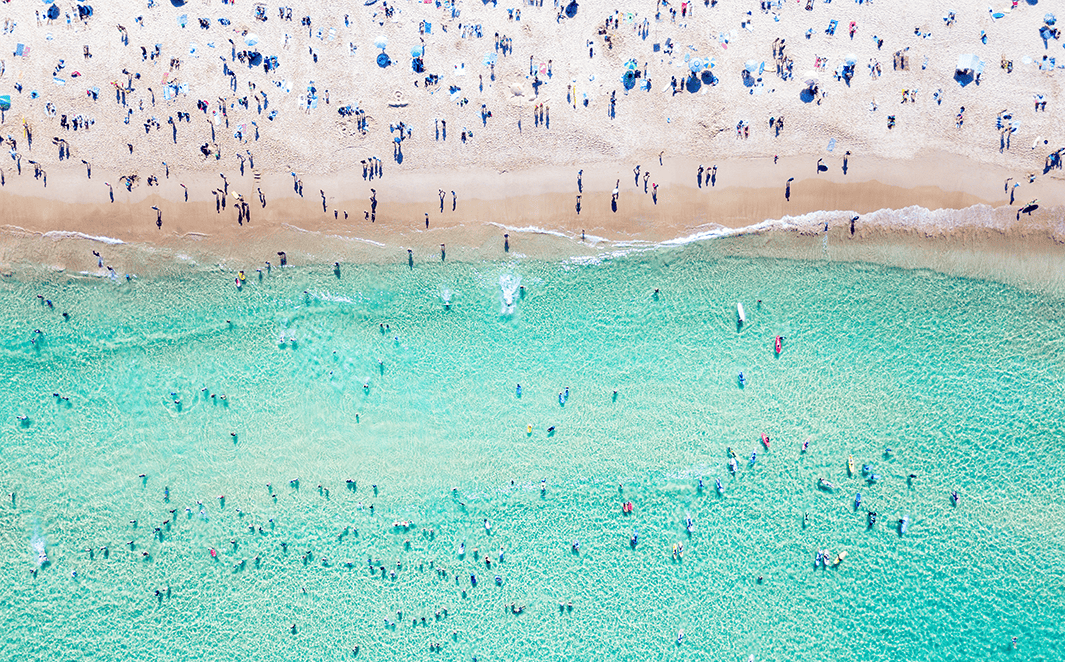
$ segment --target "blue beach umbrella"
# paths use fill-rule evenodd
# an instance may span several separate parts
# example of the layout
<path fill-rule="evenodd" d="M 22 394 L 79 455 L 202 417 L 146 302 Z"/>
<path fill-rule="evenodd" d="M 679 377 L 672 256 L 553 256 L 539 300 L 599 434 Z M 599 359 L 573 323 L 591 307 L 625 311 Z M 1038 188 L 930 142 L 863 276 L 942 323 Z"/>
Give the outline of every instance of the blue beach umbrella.
<path fill-rule="evenodd" d="M 483 62 L 484 66 L 490 66 L 494 65 L 497 61 L 497 56 L 495 52 L 490 52 L 485 55 Z"/>
<path fill-rule="evenodd" d="M 689 66 L 690 70 L 694 73 L 699 73 L 706 66 L 703 60 L 699 58 L 695 58 L 689 62 Z"/>
<path fill-rule="evenodd" d="M 0 110 L 10 110 L 11 104 L 10 95 L 2 95 L 0 98 Z"/>
<path fill-rule="evenodd" d="M 390 57 L 386 53 L 382 52 L 377 56 L 376 60 L 379 67 L 384 68 L 389 66 L 391 62 Z"/>
<path fill-rule="evenodd" d="M 411 57 L 418 58 L 422 56 L 424 51 L 421 45 L 415 45 L 411 50 Z"/>

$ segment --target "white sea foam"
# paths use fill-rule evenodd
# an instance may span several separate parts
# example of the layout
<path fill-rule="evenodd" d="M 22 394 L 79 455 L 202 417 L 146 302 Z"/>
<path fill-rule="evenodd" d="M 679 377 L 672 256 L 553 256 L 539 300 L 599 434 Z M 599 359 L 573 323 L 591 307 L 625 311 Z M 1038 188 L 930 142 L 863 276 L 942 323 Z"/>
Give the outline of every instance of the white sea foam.
<path fill-rule="evenodd" d="M 318 235 L 324 237 L 338 239 L 348 241 L 355 241 L 379 247 L 387 247 L 386 244 L 372 240 L 354 236 L 345 236 L 333 234 L 328 234 L 313 230 L 309 230 L 298 226 L 287 223 L 282 223 L 282 227 L 294 230 L 302 233 Z"/>
<path fill-rule="evenodd" d="M 74 231 L 50 231 L 45 233 L 41 236 L 53 239 L 82 239 L 99 242 L 111 245 L 118 245 L 127 243 L 119 239 L 105 236 L 96 236 Z"/>

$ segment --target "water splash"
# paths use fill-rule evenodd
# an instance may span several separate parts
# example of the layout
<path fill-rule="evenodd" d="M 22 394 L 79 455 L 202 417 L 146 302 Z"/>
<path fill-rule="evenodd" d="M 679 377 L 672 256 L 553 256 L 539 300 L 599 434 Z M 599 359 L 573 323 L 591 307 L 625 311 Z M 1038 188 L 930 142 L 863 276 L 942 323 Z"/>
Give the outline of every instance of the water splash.
<path fill-rule="evenodd" d="M 31 551 L 36 554 L 36 563 L 37 567 L 42 568 L 49 564 L 49 561 L 46 550 L 46 542 L 41 533 L 39 524 L 35 524 L 33 533 L 30 541 Z"/>
<path fill-rule="evenodd" d="M 517 301 L 521 285 L 521 277 L 510 274 L 504 274 L 500 276 L 499 282 L 502 299 L 500 314 L 502 316 L 511 316 L 516 312 Z"/>

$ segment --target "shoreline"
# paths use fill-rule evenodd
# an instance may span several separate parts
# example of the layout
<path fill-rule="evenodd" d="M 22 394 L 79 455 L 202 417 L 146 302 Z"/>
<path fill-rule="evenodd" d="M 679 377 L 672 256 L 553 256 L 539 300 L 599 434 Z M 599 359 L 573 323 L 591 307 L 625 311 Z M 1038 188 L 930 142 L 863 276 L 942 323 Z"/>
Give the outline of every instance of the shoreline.
<path fill-rule="evenodd" d="M 1002 185 L 1008 170 L 986 165 L 974 167 L 962 157 L 933 153 L 912 162 L 852 157 L 844 175 L 841 155 L 834 155 L 826 172 L 817 173 L 814 158 L 722 160 L 714 184 L 697 185 L 697 163 L 685 158 L 665 158 L 649 180 L 659 184 L 657 199 L 636 185 L 631 169 L 615 162 L 584 165 L 580 215 L 576 213 L 577 167 L 534 168 L 527 171 L 404 172 L 367 182 L 359 171 L 306 178 L 303 199 L 295 194 L 290 174 L 223 173 L 230 193 L 226 209 L 217 214 L 214 198 L 201 192 L 221 183 L 201 174 L 160 180 L 159 186 L 115 191 L 115 203 L 109 203 L 105 181 L 114 182 L 113 173 L 94 172 L 90 182 L 81 168 L 55 172 L 47 188 L 23 174 L 24 188 L 0 188 L 5 214 L 0 229 L 0 271 L 6 276 L 33 272 L 37 264 L 52 272 L 101 273 L 90 250 L 98 250 L 118 273 L 168 274 L 181 265 L 252 271 L 285 250 L 290 264 L 406 263 L 408 247 L 418 262 L 440 260 L 440 244 L 446 245 L 447 259 L 463 261 L 524 258 L 596 261 L 636 251 L 673 247 L 702 240 L 748 237 L 740 253 L 799 259 L 824 257 L 819 250 L 792 244 L 791 237 L 821 237 L 828 221 L 830 239 L 859 246 L 838 251 L 855 259 L 899 266 L 910 263 L 931 268 L 948 263 L 947 273 L 988 277 L 1036 289 L 1065 290 L 1065 275 L 1052 266 L 1065 255 L 1065 183 L 1053 174 L 1019 186 L 1012 208 Z M 241 194 L 250 206 L 251 221 L 239 226 L 234 193 Z M 376 222 L 364 221 L 371 187 L 377 190 Z M 328 212 L 322 213 L 320 190 L 345 190 L 342 201 L 326 198 Z M 1017 206 L 1038 197 L 1040 208 L 1017 219 Z M 807 173 L 790 182 L 790 200 L 784 199 L 788 173 Z M 620 180 L 617 212 L 611 208 L 612 188 Z M 1019 263 L 1019 252 L 1032 253 L 1032 266 Z M 260 187 L 269 202 L 264 210 L 256 198 Z M 162 212 L 163 228 L 156 228 L 154 205 Z M 439 189 L 445 190 L 444 213 L 440 213 Z M 184 203 L 182 183 L 190 189 L 189 203 Z M 504 250 L 504 234 L 509 234 L 510 252 Z M 452 185 L 458 195 L 452 212 Z M 848 225 L 858 215 L 853 236 Z M 897 254 L 903 244 L 912 255 Z"/>

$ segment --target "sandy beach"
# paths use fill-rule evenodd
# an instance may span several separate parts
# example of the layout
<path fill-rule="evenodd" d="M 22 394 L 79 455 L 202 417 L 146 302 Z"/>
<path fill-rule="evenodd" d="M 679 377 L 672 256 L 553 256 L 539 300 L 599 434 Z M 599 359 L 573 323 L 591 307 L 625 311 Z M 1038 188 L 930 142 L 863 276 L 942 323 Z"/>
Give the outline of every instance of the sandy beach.
<path fill-rule="evenodd" d="M 739 229 L 816 232 L 859 215 L 855 235 L 892 228 L 936 238 L 963 231 L 1065 240 L 1063 175 L 1052 158 L 1064 145 L 1056 117 L 1061 75 L 1048 62 L 1061 40 L 1040 38 L 1047 19 L 1041 6 L 1003 2 L 1001 17 L 976 6 L 915 8 L 902 17 L 889 3 L 638 3 L 621 11 L 603 4 L 521 5 L 426 3 L 268 6 L 156 1 L 146 10 L 94 5 L 92 11 L 4 6 L 0 92 L 12 98 L 0 130 L 6 146 L 1 194 L 5 272 L 25 262 L 26 241 L 83 235 L 242 259 L 250 266 L 294 245 L 283 244 L 293 231 L 357 239 L 378 251 L 371 260 L 404 259 L 407 247 L 427 256 L 446 243 L 452 256 L 493 254 L 508 230 L 553 233 L 589 244 L 666 241 Z M 978 204 L 996 211 L 952 215 L 950 222 L 908 221 L 901 215 L 866 216 L 883 209 L 966 210 Z M 958 72 L 961 56 L 973 53 L 982 63 L 978 71 Z M 322 245 L 307 258 L 332 261 Z M 816 212 L 840 212 L 824 220 Z"/>

